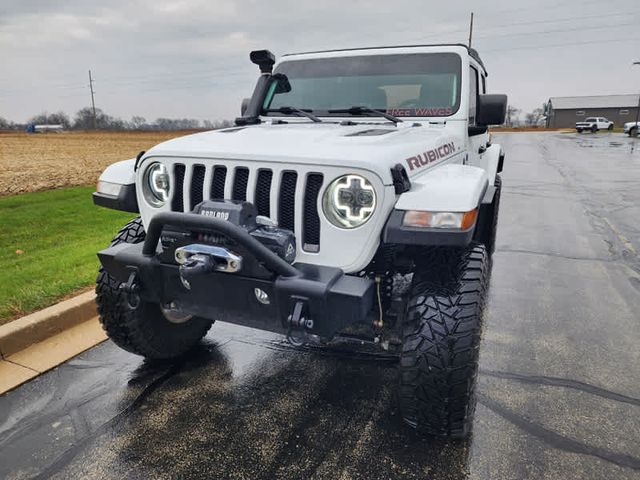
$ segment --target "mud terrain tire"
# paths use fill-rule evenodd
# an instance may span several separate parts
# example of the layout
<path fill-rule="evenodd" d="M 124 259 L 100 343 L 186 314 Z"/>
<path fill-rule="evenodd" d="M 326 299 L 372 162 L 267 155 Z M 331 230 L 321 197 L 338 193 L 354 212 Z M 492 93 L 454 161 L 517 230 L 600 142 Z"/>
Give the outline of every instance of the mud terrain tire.
<path fill-rule="evenodd" d="M 406 423 L 426 434 L 462 438 L 470 433 L 475 407 L 475 392 L 482 321 L 490 265 L 485 246 L 473 243 L 468 249 L 434 248 L 427 253 L 413 279 L 403 325 L 403 341 L 399 367 L 400 373 L 399 399 L 401 415 Z"/>
<path fill-rule="evenodd" d="M 487 252 L 489 256 L 493 255 L 495 248 L 495 244 L 497 232 L 502 183 L 501 177 L 496 175 L 494 186 L 495 190 L 494 198 L 491 204 L 481 206 L 478 219 L 478 226 L 474 235 L 474 240 L 485 245 Z"/>
<path fill-rule="evenodd" d="M 101 323 L 108 336 L 120 347 L 130 352 L 151 359 L 164 359 L 179 356 L 195 345 L 207 333 L 213 321 L 195 317 L 183 323 L 173 323 L 168 321 L 157 304 L 141 302 L 134 308 L 127 299 L 127 295 L 120 287 L 121 283 L 100 268 L 96 282 L 96 300 Z M 137 217 L 125 225 L 112 241 L 111 246 L 123 243 L 138 243 L 144 241 L 145 233 L 141 219 Z"/>

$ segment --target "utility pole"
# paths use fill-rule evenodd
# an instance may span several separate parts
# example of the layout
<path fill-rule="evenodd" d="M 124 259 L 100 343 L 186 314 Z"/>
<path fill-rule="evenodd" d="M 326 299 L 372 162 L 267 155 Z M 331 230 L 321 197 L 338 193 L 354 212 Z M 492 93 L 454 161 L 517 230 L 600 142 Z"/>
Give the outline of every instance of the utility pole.
<path fill-rule="evenodd" d="M 91 95 L 92 108 L 93 116 L 93 128 L 95 131 L 96 127 L 96 113 L 94 97 L 93 83 L 92 79 L 91 70 L 89 70 L 89 84 Z"/>
<path fill-rule="evenodd" d="M 636 114 L 636 132 L 640 131 L 640 127 L 638 124 L 638 123 L 640 120 L 640 95 L 639 93 L 637 109 Z M 637 65 L 640 66 L 640 61 L 636 62 L 634 62 L 633 65 Z"/>
<path fill-rule="evenodd" d="M 469 39 L 468 44 L 469 48 L 471 48 L 472 40 L 473 28 L 473 24 L 474 14 L 475 13 L 471 12 L 470 20 L 469 35 Z"/>

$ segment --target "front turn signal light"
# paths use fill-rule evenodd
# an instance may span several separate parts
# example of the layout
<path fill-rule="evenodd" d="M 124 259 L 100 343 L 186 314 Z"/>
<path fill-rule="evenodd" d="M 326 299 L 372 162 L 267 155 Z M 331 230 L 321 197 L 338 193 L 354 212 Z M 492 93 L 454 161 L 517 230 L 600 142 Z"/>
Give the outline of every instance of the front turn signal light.
<path fill-rule="evenodd" d="M 439 212 L 417 211 L 414 210 L 406 211 L 403 220 L 403 225 L 411 227 L 433 228 L 454 229 L 467 230 L 473 226 L 477 217 L 477 209 L 466 212 Z"/>

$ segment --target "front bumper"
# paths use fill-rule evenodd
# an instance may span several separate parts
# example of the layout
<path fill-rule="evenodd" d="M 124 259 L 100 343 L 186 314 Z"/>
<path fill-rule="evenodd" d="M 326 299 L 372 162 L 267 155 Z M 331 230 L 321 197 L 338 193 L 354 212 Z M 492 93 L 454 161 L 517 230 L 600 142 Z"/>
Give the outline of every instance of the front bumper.
<path fill-rule="evenodd" d="M 341 269 L 301 263 L 290 265 L 251 236 L 246 230 L 227 221 L 189 213 L 160 213 L 151 220 L 144 244 L 120 244 L 98 252 L 101 264 L 108 273 L 129 287 L 135 282 L 135 293 L 144 301 L 171 305 L 182 312 L 206 318 L 282 333 L 297 329 L 328 339 L 350 324 L 370 321 L 375 299 L 373 280 L 345 275 Z M 189 278 L 188 289 L 181 276 L 179 264 L 161 259 L 159 242 L 164 226 L 191 232 L 204 232 L 223 236 L 251 255 L 264 267 L 268 274 L 262 278 L 243 275 L 242 269 L 236 273 L 213 271 Z M 258 288 L 268 296 L 268 303 L 259 300 Z"/>

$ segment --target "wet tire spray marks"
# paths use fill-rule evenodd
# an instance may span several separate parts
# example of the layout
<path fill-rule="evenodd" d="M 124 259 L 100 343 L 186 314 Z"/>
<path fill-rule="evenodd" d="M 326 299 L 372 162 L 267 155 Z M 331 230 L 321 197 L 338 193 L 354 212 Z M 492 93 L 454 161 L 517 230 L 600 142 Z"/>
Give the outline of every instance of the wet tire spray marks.
<path fill-rule="evenodd" d="M 534 375 L 525 375 L 516 373 L 481 370 L 480 375 L 512 380 L 520 382 L 532 384 L 555 386 L 573 389 L 582 391 L 608 399 L 633 405 L 640 406 L 640 399 L 635 398 L 624 395 L 599 387 L 575 380 L 555 377 L 549 377 Z"/>
<path fill-rule="evenodd" d="M 554 431 L 541 426 L 506 408 L 488 397 L 483 395 L 479 395 L 479 402 L 494 412 L 503 417 L 526 432 L 540 439 L 554 448 L 565 451 L 579 454 L 593 456 L 622 467 L 627 467 L 636 470 L 640 470 L 640 458 L 629 455 L 614 452 L 600 448 L 590 446 L 559 434 Z"/>

